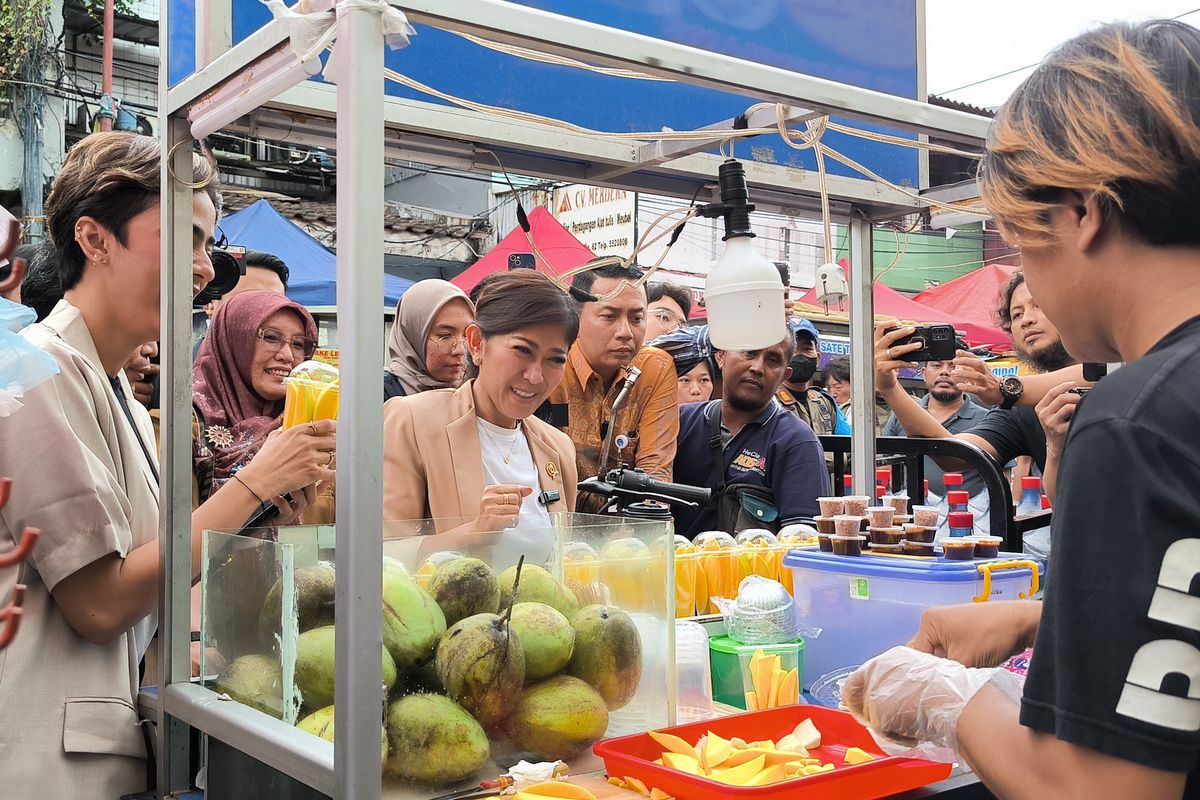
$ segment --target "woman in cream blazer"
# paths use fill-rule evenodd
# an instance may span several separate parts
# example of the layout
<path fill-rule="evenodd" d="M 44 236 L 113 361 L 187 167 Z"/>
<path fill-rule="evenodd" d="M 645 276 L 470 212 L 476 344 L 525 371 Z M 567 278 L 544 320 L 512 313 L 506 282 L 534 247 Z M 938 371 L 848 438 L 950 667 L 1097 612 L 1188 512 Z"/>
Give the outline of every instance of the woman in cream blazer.
<path fill-rule="evenodd" d="M 574 511 L 577 477 L 573 444 L 566 435 L 532 415 L 562 378 L 568 351 L 578 331 L 578 312 L 573 301 L 543 275 L 525 270 L 499 275 L 491 280 L 478 299 L 476 320 L 466 331 L 467 344 L 480 375 L 457 389 L 441 389 L 393 399 L 385 403 L 384 519 L 389 521 L 428 518 L 462 518 L 470 521 L 460 526 L 463 531 L 495 531 L 514 526 L 539 526 L 548 521 L 548 512 Z"/>

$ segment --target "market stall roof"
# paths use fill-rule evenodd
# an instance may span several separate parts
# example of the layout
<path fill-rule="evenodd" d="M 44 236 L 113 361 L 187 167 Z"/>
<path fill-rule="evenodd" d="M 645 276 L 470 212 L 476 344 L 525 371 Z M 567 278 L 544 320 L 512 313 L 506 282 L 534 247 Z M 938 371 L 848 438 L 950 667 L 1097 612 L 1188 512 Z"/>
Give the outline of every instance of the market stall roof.
<path fill-rule="evenodd" d="M 264 198 L 247 207 L 222 218 L 219 225 L 230 243 L 276 255 L 288 265 L 290 275 L 287 297 L 305 306 L 331 306 L 336 304 L 336 255 L 282 215 Z M 383 304 L 391 308 L 414 282 L 396 276 L 384 275 Z"/>
<path fill-rule="evenodd" d="M 915 295 L 912 300 L 928 306 L 983 325 L 994 325 L 994 313 L 1001 288 L 1020 267 L 1007 264 L 988 264 L 979 269 Z"/>
<path fill-rule="evenodd" d="M 1001 329 L 990 324 L 986 324 L 916 302 L 882 283 L 876 282 L 873 289 L 875 315 L 892 317 L 905 321 L 950 323 L 963 333 L 967 342 L 973 345 L 1010 345 L 1009 335 Z M 823 307 L 816 295 L 816 289 L 812 289 L 797 299 L 797 303 L 823 311 Z M 796 308 L 796 312 L 804 316 L 811 316 L 802 308 Z M 838 309 L 830 308 L 831 317 L 837 315 Z M 838 262 L 847 271 L 847 265 L 844 259 Z"/>
<path fill-rule="evenodd" d="M 595 257 L 589 249 L 581 243 L 544 207 L 536 207 L 529 213 L 530 235 L 541 253 L 550 263 L 546 264 L 539 258 L 536 264 L 536 270 L 549 275 L 556 275 L 590 261 Z M 508 256 L 513 253 L 530 253 L 529 242 L 521 228 L 517 226 L 493 248 L 465 271 L 450 281 L 468 293 L 486 276 L 508 268 Z"/>

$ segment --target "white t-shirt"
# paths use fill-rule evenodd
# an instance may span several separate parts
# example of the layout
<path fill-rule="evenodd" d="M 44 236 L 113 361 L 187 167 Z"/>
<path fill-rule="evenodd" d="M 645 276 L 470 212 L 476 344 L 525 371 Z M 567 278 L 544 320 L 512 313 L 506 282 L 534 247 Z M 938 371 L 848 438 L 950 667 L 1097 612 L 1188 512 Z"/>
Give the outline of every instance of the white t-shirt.
<path fill-rule="evenodd" d="M 541 492 L 539 474 L 521 423 L 514 429 L 504 428 L 477 417 L 485 483 L 487 485 L 506 484 L 532 487 L 532 493 L 523 498 L 517 527 L 550 527 L 551 521 L 548 511 L 537 499 Z"/>

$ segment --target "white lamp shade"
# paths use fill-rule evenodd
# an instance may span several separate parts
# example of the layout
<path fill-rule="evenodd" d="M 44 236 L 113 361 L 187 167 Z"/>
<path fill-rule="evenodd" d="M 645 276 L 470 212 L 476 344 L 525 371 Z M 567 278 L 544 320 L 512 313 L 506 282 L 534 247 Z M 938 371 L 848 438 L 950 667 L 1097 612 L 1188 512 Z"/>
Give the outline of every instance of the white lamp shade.
<path fill-rule="evenodd" d="M 750 237 L 739 236 L 727 240 L 724 253 L 708 275 L 705 288 L 705 302 L 711 340 L 714 347 L 723 350 L 758 350 L 773 346 L 783 340 L 788 334 L 784 306 L 784 287 L 777 267 L 755 250 Z"/>

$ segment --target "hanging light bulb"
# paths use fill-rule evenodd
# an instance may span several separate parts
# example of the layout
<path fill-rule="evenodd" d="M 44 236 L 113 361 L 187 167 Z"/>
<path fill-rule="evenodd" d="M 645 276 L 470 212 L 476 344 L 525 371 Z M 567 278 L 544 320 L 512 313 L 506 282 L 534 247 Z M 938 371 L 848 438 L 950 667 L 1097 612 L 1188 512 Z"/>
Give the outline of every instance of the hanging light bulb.
<path fill-rule="evenodd" d="M 704 216 L 725 218 L 724 254 L 710 271 L 705 283 L 705 300 L 711 340 L 714 347 L 723 350 L 758 350 L 773 346 L 785 338 L 788 332 L 784 309 L 784 287 L 777 267 L 753 248 L 751 241 L 754 236 L 749 223 L 749 212 L 755 208 L 749 201 L 744 168 L 740 162 L 729 159 L 718 168 L 722 202 L 708 205 L 700 212 Z"/>
<path fill-rule="evenodd" d="M 841 304 L 848 295 L 849 291 L 844 271 L 837 263 L 826 263 L 816 270 L 816 284 L 815 291 L 818 301 L 823 304 L 827 313 L 830 304 Z"/>

